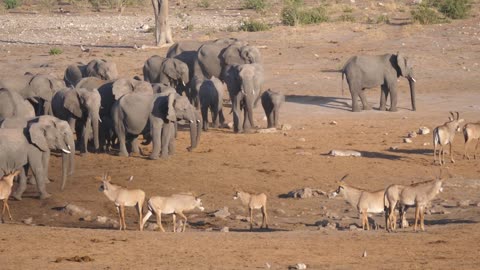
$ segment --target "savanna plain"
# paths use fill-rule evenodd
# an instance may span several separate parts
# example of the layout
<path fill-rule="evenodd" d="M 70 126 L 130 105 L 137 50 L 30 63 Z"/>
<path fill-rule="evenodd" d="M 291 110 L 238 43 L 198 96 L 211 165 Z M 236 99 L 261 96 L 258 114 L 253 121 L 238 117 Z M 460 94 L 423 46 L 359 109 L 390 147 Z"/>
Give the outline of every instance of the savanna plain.
<path fill-rule="evenodd" d="M 264 15 L 240 8 L 241 3 L 212 3 L 208 8 L 185 0 L 186 8 L 171 3 L 170 13 L 175 41 L 237 37 L 261 48 L 266 75 L 264 90 L 269 88 L 286 94 L 286 102 L 281 109 L 280 123 L 291 125 L 291 129 L 269 134 L 235 134 L 229 129 L 210 129 L 202 134 L 200 144 L 192 153 L 185 150 L 189 143 L 188 131 L 179 128 L 176 154 L 165 160 L 149 160 L 144 156 L 122 157 L 105 153 L 77 155 L 75 173 L 70 177 L 64 192 L 60 191 L 61 158 L 54 155 L 51 160 L 48 189 L 54 196 L 45 200 L 37 200 L 34 186 L 29 186 L 22 201 L 9 201 L 14 221 L 0 225 L 0 269 L 288 269 L 289 265 L 304 263 L 310 269 L 477 269 L 480 261 L 480 159 L 462 160 L 464 141 L 462 134 L 458 132 L 452 148 L 457 163 L 446 163 L 449 173 L 442 192 L 432 202 L 425 219 L 426 232 L 413 232 L 412 228 L 400 229 L 394 233 L 385 232 L 383 215 L 372 215 L 371 219 L 381 226 L 378 230 L 363 231 L 355 228 L 361 224 L 356 210 L 339 196 L 332 198 L 323 195 L 305 199 L 282 198 L 291 190 L 307 187 L 323 190 L 328 194 L 337 189 L 336 181 L 349 174 L 345 181 L 353 186 L 369 190 L 379 190 L 391 184 L 409 184 L 433 179 L 439 175 L 440 166 L 433 164 L 432 134 L 416 136 L 411 144 L 402 142 L 408 133 L 424 126 L 432 129 L 448 120 L 449 111 L 458 111 L 467 123 L 480 121 L 480 24 L 476 3 L 470 18 L 436 25 L 410 24 L 409 13 L 394 7 L 395 1 L 386 1 L 380 5 L 372 1 L 337 1 L 339 5 L 377 14 L 387 13 L 391 23 L 373 24 L 362 22 L 330 22 L 307 26 L 280 26 L 273 11 Z M 153 44 L 154 36 L 140 27 L 145 24 L 153 25 L 153 15 L 148 2 L 143 8 L 126 8 L 121 15 L 107 8 L 99 12 L 67 5 L 62 6 L 69 14 L 57 12 L 57 6 L 49 11 L 31 12 L 35 7 L 25 7 L 17 12 L 4 11 L 0 16 L 0 76 L 20 75 L 26 72 L 53 74 L 60 79 L 67 65 L 80 61 L 86 63 L 95 57 L 115 61 L 121 78 L 142 75 L 143 61 L 155 54 L 164 56 L 168 48 L 140 49 L 134 48 Z M 109 171 L 114 181 L 130 188 L 141 188 L 148 196 L 188 192 L 201 193 L 205 212 L 188 212 L 189 224 L 185 233 L 138 231 L 137 217 L 133 208 L 126 208 L 128 231 L 118 231 L 114 226 L 97 222 L 95 216 L 118 218 L 114 206 L 98 189 L 100 183 L 93 178 Z M 399 77 L 399 112 L 379 111 L 380 88 L 367 90 L 367 97 L 374 110 L 351 113 L 351 99 L 345 82 L 343 96 L 341 74 L 327 71 L 339 69 L 351 55 L 392 53 L 403 52 L 413 64 L 417 82 L 417 111 L 411 111 L 408 81 Z M 248 215 L 246 209 L 232 198 L 237 189 L 267 194 L 270 229 L 249 231 L 249 224 L 240 217 Z M 232 31 L 230 26 L 247 17 L 264 17 L 276 26 L 267 31 L 257 32 Z M 92 211 L 92 220 L 56 210 L 68 204 L 73 204 Z M 334 157 L 327 155 L 334 148 L 360 151 L 363 157 Z M 259 105 L 254 113 L 257 126 L 266 128 L 263 109 Z M 212 217 L 211 213 L 228 206 L 231 215 L 225 218 Z M 164 227 L 171 232 L 171 217 L 163 217 Z M 76 256 L 88 256 L 91 260 L 68 261 Z M 61 54 L 49 55 L 53 47 L 61 49 Z M 411 224 L 414 211 L 410 210 L 407 217 Z M 227 122 L 233 119 L 227 106 Z M 32 217 L 29 226 L 21 221 Z M 90 51 L 81 52 L 80 43 Z M 144 152 L 149 153 L 150 147 L 144 146 Z M 229 232 L 219 231 L 228 226 Z M 134 181 L 126 181 L 133 174 Z"/>

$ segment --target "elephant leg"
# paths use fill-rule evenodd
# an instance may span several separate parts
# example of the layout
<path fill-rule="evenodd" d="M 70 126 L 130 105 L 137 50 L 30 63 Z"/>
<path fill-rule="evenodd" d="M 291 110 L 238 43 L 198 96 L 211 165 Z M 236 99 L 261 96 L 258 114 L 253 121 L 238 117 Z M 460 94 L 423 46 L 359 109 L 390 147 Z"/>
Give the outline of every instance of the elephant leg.
<path fill-rule="evenodd" d="M 271 128 L 274 127 L 274 115 L 273 110 L 268 110 L 270 111 L 266 111 L 267 123 L 267 128 Z"/>
<path fill-rule="evenodd" d="M 138 141 L 138 138 L 135 136 L 131 141 L 131 156 L 136 155 L 140 155 L 141 153 Z"/>
<path fill-rule="evenodd" d="M 43 168 L 43 164 L 40 155 L 30 158 L 29 156 L 29 162 L 36 180 L 37 188 L 40 193 L 40 199 L 45 199 L 51 197 L 51 195 L 47 192 L 46 187 L 45 178 L 46 180 L 45 173 L 45 169 Z"/>
<path fill-rule="evenodd" d="M 168 150 L 169 154 L 170 155 L 171 155 L 175 154 L 176 149 L 175 142 L 175 130 L 176 129 L 172 128 L 170 133 L 169 144 Z"/>
<path fill-rule="evenodd" d="M 390 86 L 390 103 L 391 103 L 389 111 L 394 112 L 396 112 L 398 110 L 397 107 L 397 94 L 396 87 L 392 86 Z"/>
<path fill-rule="evenodd" d="M 252 122 L 249 118 L 248 115 L 248 111 L 246 107 L 244 107 L 243 112 L 243 128 L 244 132 L 248 132 L 253 126 Z"/>
<path fill-rule="evenodd" d="M 119 151 L 118 155 L 121 156 L 128 157 L 128 152 L 126 146 L 126 136 L 125 131 L 123 128 L 121 131 L 117 129 L 116 132 L 118 138 L 119 144 Z"/>
<path fill-rule="evenodd" d="M 204 131 L 208 131 L 208 106 L 204 106 L 204 104 L 201 108 L 202 119 L 203 123 L 203 129 Z"/>
<path fill-rule="evenodd" d="M 22 200 L 22 196 L 27 187 L 27 178 L 26 176 L 25 169 L 24 166 L 21 170 L 20 174 L 18 176 L 19 185 L 18 186 L 14 193 L 11 195 L 17 200 Z"/>
<path fill-rule="evenodd" d="M 42 153 L 42 162 L 45 169 L 45 174 L 46 178 L 45 179 L 46 183 L 50 183 L 51 182 L 48 176 L 48 172 L 50 156 L 50 150 Z"/>
<path fill-rule="evenodd" d="M 169 146 L 171 138 L 172 133 L 173 123 L 167 123 L 169 124 L 165 124 L 161 133 L 161 158 L 165 159 L 168 158 L 169 154 Z"/>
<path fill-rule="evenodd" d="M 368 101 L 366 97 L 365 92 L 366 91 L 362 90 L 359 92 L 359 96 L 363 106 L 363 110 L 371 110 L 372 108 L 368 103 Z"/>
<path fill-rule="evenodd" d="M 223 115 L 223 110 L 224 109 L 220 108 L 218 114 L 219 118 L 219 122 L 221 126 L 223 126 L 225 122 L 224 113 Z"/>
<path fill-rule="evenodd" d="M 153 148 L 151 153 L 149 157 L 149 159 L 155 160 L 158 159 L 162 145 L 162 139 L 161 141 L 162 132 L 164 125 L 163 120 L 159 119 L 150 119 L 151 126 L 150 130 L 152 138 L 152 142 Z"/>
<path fill-rule="evenodd" d="M 240 125 L 241 121 L 243 120 L 242 118 L 240 105 L 241 101 L 238 97 L 237 95 L 232 101 L 233 113 L 234 131 L 235 133 L 239 133 L 242 132 L 243 128 Z"/>
<path fill-rule="evenodd" d="M 213 128 L 218 128 L 218 106 L 214 105 L 211 107 L 211 111 L 212 123 Z"/>
<path fill-rule="evenodd" d="M 279 110 L 278 108 L 274 108 L 273 116 L 274 116 L 273 124 L 275 128 L 278 128 L 279 124 Z"/>
<path fill-rule="evenodd" d="M 381 87 L 380 104 L 379 110 L 381 111 L 385 111 L 386 109 L 386 101 L 388 97 L 389 92 L 388 91 L 388 87 L 384 84 L 382 84 Z"/>
<path fill-rule="evenodd" d="M 355 112 L 360 112 L 360 109 L 358 103 L 359 95 L 358 93 L 362 91 L 361 89 L 357 90 L 352 87 L 350 88 L 352 103 L 352 111 Z"/>

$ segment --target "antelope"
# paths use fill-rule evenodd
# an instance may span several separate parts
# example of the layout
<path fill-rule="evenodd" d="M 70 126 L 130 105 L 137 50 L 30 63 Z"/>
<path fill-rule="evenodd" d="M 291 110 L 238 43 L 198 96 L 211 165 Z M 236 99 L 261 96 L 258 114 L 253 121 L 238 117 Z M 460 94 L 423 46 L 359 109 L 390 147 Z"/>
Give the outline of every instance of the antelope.
<path fill-rule="evenodd" d="M 362 229 L 365 230 L 365 229 L 370 230 L 370 226 L 368 220 L 368 213 L 384 213 L 384 197 L 385 189 L 380 190 L 372 192 L 367 191 L 350 186 L 345 183 L 344 180 L 348 175 L 347 173 L 341 180 L 336 182 L 339 184 L 337 189 L 333 194 L 334 198 L 337 195 L 343 195 L 344 199 L 353 206 L 355 207 L 361 216 L 362 225 Z"/>
<path fill-rule="evenodd" d="M 238 199 L 238 197 L 243 205 L 248 207 L 249 214 L 250 218 L 250 230 L 254 229 L 253 228 L 253 210 L 256 209 L 261 209 L 263 217 L 262 218 L 262 225 L 259 227 L 262 228 L 265 226 L 266 229 L 268 229 L 267 212 L 266 204 L 267 202 L 267 196 L 263 193 L 253 195 L 242 191 L 236 191 L 234 196 L 233 197 L 234 200 Z"/>
<path fill-rule="evenodd" d="M 425 209 L 431 200 L 433 200 L 436 195 L 443 191 L 442 185 L 444 180 L 439 177 L 437 179 L 413 184 L 408 186 L 394 184 L 386 188 L 384 202 L 385 200 L 385 208 L 388 212 L 386 227 L 387 231 L 392 231 L 396 230 L 396 218 L 394 210 L 397 205 L 400 209 L 400 214 L 402 219 L 405 217 L 407 208 L 416 206 L 414 227 L 414 231 L 417 231 L 417 224 L 420 223 L 421 230 L 424 231 L 424 215 Z"/>
<path fill-rule="evenodd" d="M 451 162 L 454 163 L 452 148 L 452 144 L 455 136 L 455 132 L 460 130 L 460 125 L 465 119 L 459 119 L 459 114 L 460 113 L 456 112 L 456 120 L 454 113 L 450 112 L 451 116 L 449 116 L 449 121 L 440 126 L 436 127 L 433 131 L 434 158 L 434 165 L 436 160 L 437 145 L 440 145 L 439 154 L 438 153 L 440 165 L 445 164 L 444 157 L 444 148 L 448 143 L 449 147 L 449 150 Z"/>
<path fill-rule="evenodd" d="M 152 214 L 155 214 L 156 218 L 157 224 L 162 232 L 166 232 L 165 231 L 161 223 L 161 214 L 172 214 L 173 222 L 173 232 L 176 232 L 176 214 L 177 214 L 184 219 L 183 226 L 181 232 L 185 231 L 187 221 L 187 217 L 183 213 L 183 211 L 189 211 L 197 208 L 202 211 L 205 211 L 200 198 L 202 195 L 196 197 L 190 194 L 174 194 L 169 197 L 165 197 L 155 196 L 150 198 L 147 203 L 148 211 L 143 219 L 142 224 L 142 228 Z"/>
<path fill-rule="evenodd" d="M 145 198 L 145 192 L 139 189 L 130 190 L 124 187 L 111 183 L 111 177 L 107 172 L 101 177 L 95 177 L 95 179 L 100 180 L 102 183 L 99 188 L 99 191 L 104 193 L 110 201 L 114 201 L 119 218 L 119 222 L 120 226 L 119 230 L 126 230 L 125 215 L 125 206 L 132 207 L 136 206 L 137 211 L 139 218 L 139 228 L 141 232 L 143 230 L 142 221 L 142 209 Z"/>
<path fill-rule="evenodd" d="M 466 159 L 464 158 L 470 159 L 467 152 L 467 144 L 476 138 L 477 142 L 474 152 L 474 158 L 475 160 L 477 156 L 476 154 L 478 146 L 480 142 L 480 122 L 476 122 L 478 123 L 469 123 L 464 126 L 463 131 L 465 141 L 464 150 L 464 154 L 463 158 Z"/>
<path fill-rule="evenodd" d="M 10 220 L 14 220 L 13 219 L 11 215 L 10 210 L 8 203 L 8 200 L 11 193 L 14 178 L 21 172 L 18 170 L 11 173 L 7 173 L 6 171 L 2 169 L 4 175 L 1 177 L 0 182 L 0 200 L 3 200 L 3 207 L 1 221 L 4 222 L 4 217 L 5 211 L 6 209 Z"/>

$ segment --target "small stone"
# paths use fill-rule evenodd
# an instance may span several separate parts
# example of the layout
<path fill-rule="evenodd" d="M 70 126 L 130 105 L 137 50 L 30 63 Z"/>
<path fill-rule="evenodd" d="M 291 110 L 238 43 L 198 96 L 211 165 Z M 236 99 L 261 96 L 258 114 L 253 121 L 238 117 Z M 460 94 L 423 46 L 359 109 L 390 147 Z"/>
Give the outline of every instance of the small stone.
<path fill-rule="evenodd" d="M 423 146 L 429 146 L 431 144 L 429 142 L 425 142 L 424 144 L 423 142 Z"/>
<path fill-rule="evenodd" d="M 65 206 L 65 210 L 68 214 L 73 215 L 77 215 L 83 217 L 87 216 L 92 215 L 92 213 L 91 211 L 84 208 L 83 207 L 72 204 L 68 204 Z"/>
<path fill-rule="evenodd" d="M 418 134 L 423 135 L 429 134 L 430 133 L 430 129 L 426 127 L 420 127 L 418 133 Z"/>
<path fill-rule="evenodd" d="M 405 143 L 412 143 L 413 141 L 409 138 L 404 138 L 403 141 Z"/>
<path fill-rule="evenodd" d="M 292 129 L 292 126 L 289 124 L 282 124 L 281 129 L 283 131 L 287 131 Z"/>
<path fill-rule="evenodd" d="M 294 269 L 307 269 L 307 268 L 306 264 L 302 263 L 298 263 L 296 264 Z"/>
<path fill-rule="evenodd" d="M 356 157 L 360 157 L 362 156 L 360 152 L 351 150 L 331 150 L 329 153 L 329 155 L 333 156 L 346 157 L 351 156 Z"/>
<path fill-rule="evenodd" d="M 391 146 L 389 149 L 393 151 L 398 150 L 398 147 L 396 146 Z"/>
<path fill-rule="evenodd" d="M 214 217 L 216 217 L 224 219 L 228 217 L 229 215 L 230 217 L 230 211 L 229 213 L 228 207 L 225 207 L 219 210 L 214 213 L 213 214 Z"/>
<path fill-rule="evenodd" d="M 233 122 L 230 122 L 226 124 L 226 127 L 230 129 L 233 129 Z"/>
<path fill-rule="evenodd" d="M 89 215 L 88 216 L 82 217 L 79 218 L 80 221 L 85 221 L 89 222 L 93 221 L 93 217 Z"/>
<path fill-rule="evenodd" d="M 334 121 L 332 121 L 328 124 L 333 125 L 337 125 L 338 123 L 337 122 L 333 120 Z"/>
<path fill-rule="evenodd" d="M 362 255 L 362 257 L 367 257 L 367 253 L 366 249 L 365 249 Z"/>
<path fill-rule="evenodd" d="M 96 221 L 101 224 L 103 224 L 107 223 L 108 219 L 107 217 L 103 216 L 97 216 Z"/>
<path fill-rule="evenodd" d="M 31 225 L 33 221 L 33 219 L 34 218 L 30 217 L 26 219 L 23 219 L 22 222 L 27 225 Z"/>
<path fill-rule="evenodd" d="M 408 133 L 407 136 L 409 138 L 413 138 L 417 137 L 417 133 L 413 131 L 412 131 Z"/>
<path fill-rule="evenodd" d="M 470 200 L 462 200 L 458 202 L 458 206 L 461 207 L 466 207 L 470 206 Z"/>
<path fill-rule="evenodd" d="M 279 131 L 275 128 L 268 128 L 266 129 L 258 129 L 257 128 L 256 133 L 265 134 L 273 133 L 277 133 Z"/>
<path fill-rule="evenodd" d="M 303 142 L 307 141 L 306 140 L 305 138 L 299 138 L 298 141 Z"/>
<path fill-rule="evenodd" d="M 219 231 L 222 232 L 229 232 L 229 227 L 224 227 Z"/>

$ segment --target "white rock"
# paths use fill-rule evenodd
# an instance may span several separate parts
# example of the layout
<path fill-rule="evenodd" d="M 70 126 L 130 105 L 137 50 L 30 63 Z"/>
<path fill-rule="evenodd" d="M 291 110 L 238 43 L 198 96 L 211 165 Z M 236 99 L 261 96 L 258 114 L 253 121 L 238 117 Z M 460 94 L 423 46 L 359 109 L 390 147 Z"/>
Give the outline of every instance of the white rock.
<path fill-rule="evenodd" d="M 420 127 L 418 133 L 418 134 L 423 135 L 429 134 L 430 133 L 430 129 L 426 127 Z"/>
<path fill-rule="evenodd" d="M 224 227 L 219 231 L 222 232 L 229 232 L 229 227 Z"/>
<path fill-rule="evenodd" d="M 22 222 L 27 225 L 31 225 L 33 221 L 33 219 L 34 218 L 30 217 L 26 219 L 23 219 Z"/>
<path fill-rule="evenodd" d="M 389 149 L 393 151 L 398 150 L 398 147 L 396 146 L 391 146 Z"/>
<path fill-rule="evenodd" d="M 404 138 L 403 141 L 405 143 L 412 143 L 412 140 L 409 138 Z"/>
<path fill-rule="evenodd" d="M 230 122 L 226 124 L 226 127 L 230 129 L 233 129 L 233 122 Z"/>
<path fill-rule="evenodd" d="M 275 128 L 269 128 L 265 129 L 258 129 L 257 128 L 256 133 L 265 134 L 276 133 L 279 131 Z"/>
<path fill-rule="evenodd" d="M 338 123 L 334 120 L 329 123 L 331 125 L 337 125 Z"/>
<path fill-rule="evenodd" d="M 292 126 L 289 124 L 282 124 L 281 129 L 283 131 L 287 131 L 292 129 Z"/>
<path fill-rule="evenodd" d="M 84 208 L 83 207 L 72 204 L 68 204 L 65 206 L 65 210 L 68 214 L 72 215 L 76 215 L 84 217 L 87 216 L 92 215 L 92 213 L 91 211 Z"/>
<path fill-rule="evenodd" d="M 365 249 L 362 255 L 362 257 L 367 257 L 367 253 L 366 249 Z"/>
<path fill-rule="evenodd" d="M 329 153 L 329 155 L 334 156 L 338 156 L 343 157 L 347 156 L 360 157 L 362 156 L 360 152 L 351 150 L 331 150 Z"/>
<path fill-rule="evenodd" d="M 304 142 L 307 140 L 304 138 L 299 138 L 298 141 L 300 142 Z"/>
<path fill-rule="evenodd" d="M 424 144 L 423 142 L 423 146 L 429 146 L 431 144 L 429 142 L 425 142 Z"/>
<path fill-rule="evenodd" d="M 110 219 L 108 217 L 102 216 L 97 216 L 96 221 L 101 224 L 103 224 L 108 223 L 106 222 Z"/>
<path fill-rule="evenodd" d="M 409 138 L 413 138 L 417 137 L 417 133 L 413 131 L 412 131 L 408 133 L 407 136 Z"/>

